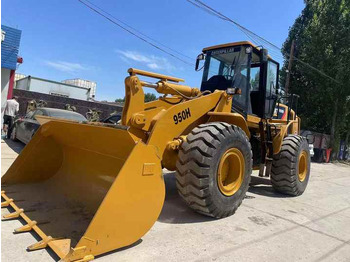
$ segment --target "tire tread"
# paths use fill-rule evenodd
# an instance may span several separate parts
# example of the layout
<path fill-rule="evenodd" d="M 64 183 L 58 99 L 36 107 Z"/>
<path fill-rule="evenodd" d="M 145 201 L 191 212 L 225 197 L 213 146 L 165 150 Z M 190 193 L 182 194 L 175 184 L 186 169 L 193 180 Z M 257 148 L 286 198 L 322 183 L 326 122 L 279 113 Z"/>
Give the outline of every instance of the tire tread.
<path fill-rule="evenodd" d="M 301 195 L 303 192 L 298 185 L 298 176 L 297 172 L 298 154 L 299 150 L 303 143 L 305 143 L 305 138 L 298 135 L 289 135 L 283 140 L 281 149 L 279 153 L 273 157 L 273 160 L 271 172 L 271 183 L 275 190 L 281 193 L 290 195 L 295 196 Z"/>
<path fill-rule="evenodd" d="M 176 165 L 176 184 L 179 194 L 188 205 L 192 209 L 199 213 L 209 216 L 220 218 L 226 217 L 232 215 L 241 204 L 244 197 L 235 203 L 233 207 L 229 210 L 220 211 L 218 207 L 213 203 L 211 194 L 209 190 L 209 179 L 208 170 L 211 166 L 212 158 L 216 153 L 218 147 L 223 140 L 234 133 L 244 138 L 244 139 L 249 145 L 250 153 L 249 157 L 252 158 L 252 154 L 250 144 L 244 132 L 241 128 L 222 122 L 211 122 L 213 123 L 202 124 L 192 130 L 192 131 L 187 137 L 187 141 L 180 147 L 177 164 Z"/>

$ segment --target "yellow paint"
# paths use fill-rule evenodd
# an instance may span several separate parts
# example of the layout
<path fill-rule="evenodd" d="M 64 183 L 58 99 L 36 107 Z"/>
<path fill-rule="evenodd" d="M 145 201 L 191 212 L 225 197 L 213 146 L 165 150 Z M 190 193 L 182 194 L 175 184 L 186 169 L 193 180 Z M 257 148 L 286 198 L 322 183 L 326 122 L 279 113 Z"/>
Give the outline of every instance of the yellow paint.
<path fill-rule="evenodd" d="M 249 128 L 251 128 L 258 129 L 259 127 L 259 123 L 261 120 L 259 117 L 251 115 L 248 115 L 247 118 L 247 124 Z"/>
<path fill-rule="evenodd" d="M 139 112 L 144 111 L 145 107 L 144 100 L 144 92 L 140 81 L 138 77 L 133 75 L 134 76 L 127 77 L 125 80 L 125 102 L 124 104 L 122 117 L 121 121 L 122 125 L 126 125 L 130 126 L 131 124 L 130 122 L 132 118 L 132 115 Z"/>
<path fill-rule="evenodd" d="M 257 48 L 257 46 L 253 44 L 249 41 L 239 41 L 241 42 L 236 42 L 223 44 L 207 47 L 202 50 L 203 52 L 216 49 L 228 47 L 233 47 L 237 46 L 246 45 L 253 46 L 251 47 Z"/>
<path fill-rule="evenodd" d="M 221 92 L 216 92 L 199 98 L 197 98 L 190 100 L 174 105 L 164 112 L 160 118 L 159 117 L 157 121 L 152 128 L 151 133 L 148 139 L 147 144 L 151 144 L 156 146 L 161 158 L 168 142 L 179 136 L 188 134 L 193 128 L 199 124 L 197 121 L 203 117 L 204 117 L 202 123 L 205 123 L 206 116 L 209 111 L 213 110 L 219 100 L 221 96 Z M 191 116 L 180 122 L 176 124 L 174 121 L 174 115 L 182 114 L 182 112 L 186 110 L 190 109 Z M 171 130 L 171 132 L 167 132 L 164 130 Z"/>
<path fill-rule="evenodd" d="M 162 94 L 179 95 L 184 95 L 189 97 L 193 97 L 198 95 L 200 94 L 200 90 L 198 88 L 194 88 L 189 86 L 182 85 L 170 83 L 168 82 L 161 81 L 157 83 L 157 89 L 156 87 L 157 92 Z"/>
<path fill-rule="evenodd" d="M 208 114 L 210 117 L 208 121 L 209 122 L 223 122 L 238 126 L 239 127 L 245 132 L 248 138 L 250 137 L 250 132 L 246 121 L 243 116 L 237 113 L 217 112 L 209 112 Z"/>
<path fill-rule="evenodd" d="M 299 157 L 298 170 L 298 178 L 300 182 L 303 182 L 305 179 L 307 174 L 308 168 L 307 152 L 305 150 L 303 151 L 302 151 Z"/>
<path fill-rule="evenodd" d="M 184 79 L 174 77 L 161 74 L 159 74 L 142 70 L 137 69 L 133 68 L 129 68 L 128 71 L 129 74 L 133 76 L 138 75 L 140 75 L 148 77 L 160 79 L 164 81 L 180 82 L 184 82 Z"/>
<path fill-rule="evenodd" d="M 261 50 L 261 48 L 255 45 L 249 41 L 238 41 L 240 42 L 235 42 L 223 44 L 207 47 L 201 50 L 204 52 L 204 53 L 211 50 L 223 48 L 229 47 L 242 46 L 250 46 L 255 49 L 259 51 Z M 269 58 L 271 59 L 271 57 L 269 54 L 268 57 Z"/>
<path fill-rule="evenodd" d="M 231 112 L 232 97 L 222 90 L 207 94 L 201 94 L 198 89 L 178 84 L 182 79 L 129 68 L 130 75 L 125 80 L 126 99 L 122 117 L 122 125 L 112 126 L 99 123 L 80 123 L 43 117 L 37 117 L 41 125 L 37 132 L 2 178 L 2 185 L 9 188 L 8 192 L 17 191 L 14 195 L 2 191 L 2 207 L 10 206 L 15 210 L 7 218 L 22 217 L 27 224 L 17 230 L 21 232 L 30 230 L 36 232 L 41 240 L 30 247 L 34 249 L 49 247 L 64 261 L 89 261 L 95 256 L 132 244 L 141 238 L 150 229 L 157 219 L 161 211 L 165 196 L 165 187 L 162 174 L 162 167 L 174 170 L 178 155 L 179 148 L 190 132 L 200 124 L 221 121 L 241 127 L 248 137 L 258 134 L 257 130 L 260 118 L 248 115 L 246 120 L 242 115 Z M 244 157 L 238 149 L 230 149 L 223 155 L 218 173 L 218 185 L 223 194 L 232 195 L 240 188 L 244 174 Z M 25 211 L 16 204 L 16 198 L 40 202 L 35 214 L 42 220 L 49 220 L 48 225 L 41 225 L 28 217 Z M 281 120 L 274 122 L 279 133 L 274 137 L 274 151 L 279 152 L 281 143 L 289 127 Z M 144 102 L 144 87 L 154 88 L 165 96 L 148 103 Z M 139 75 L 159 79 L 155 84 L 147 83 L 139 79 Z M 293 120 L 290 124 L 291 130 L 300 130 L 300 120 Z"/>
<path fill-rule="evenodd" d="M 223 113 L 225 112 L 230 113 L 232 109 L 232 95 L 229 95 L 225 92 L 223 92 L 221 91 L 221 95 L 220 99 L 215 108 L 213 111 L 213 112 L 218 113 L 218 112 Z M 215 92 L 220 92 L 220 91 L 216 90 Z M 209 113 L 211 113 L 210 111 Z"/>
<path fill-rule="evenodd" d="M 78 121 L 67 119 L 62 119 L 46 116 L 40 115 L 36 115 L 35 118 L 39 123 L 41 125 L 45 124 L 46 123 L 51 121 L 52 120 L 56 120 L 62 122 L 73 122 L 77 123 Z M 95 124 L 97 124 L 96 122 Z"/>
<path fill-rule="evenodd" d="M 41 199 L 53 206 L 60 205 L 57 213 L 63 221 L 66 214 L 75 213 L 75 220 L 70 221 L 68 215 L 66 223 L 76 225 L 82 218 L 91 220 L 85 229 L 80 232 L 80 240 L 74 248 L 85 246 L 87 251 L 78 254 L 75 252 L 68 254 L 70 247 L 66 241 L 60 242 L 53 240 L 41 242 L 30 247 L 35 249 L 44 247 L 47 243 L 65 261 L 74 261 L 88 255 L 98 255 L 134 243 L 144 235 L 153 225 L 160 213 L 165 198 L 165 189 L 159 157 L 154 146 L 145 144 L 139 140 L 135 141 L 127 130 L 113 128 L 51 120 L 40 127 L 38 131 L 2 178 L 2 184 L 15 187 L 19 190 L 15 197 L 25 196 L 25 191 L 30 194 L 32 199 Z M 66 224 L 58 224 L 62 229 L 52 227 L 47 233 L 61 234 L 68 238 L 75 237 L 77 233 L 66 229 Z M 45 221 L 50 214 L 50 209 L 37 209 L 35 214 Z M 16 215 L 22 216 L 28 224 L 32 224 L 21 208 L 15 208 Z M 34 225 L 33 228 L 44 241 L 48 236 L 39 229 L 40 225 Z M 61 206 L 60 202 L 68 200 L 68 204 Z M 91 218 L 85 214 L 94 214 Z M 15 201 L 9 205 L 14 206 Z M 9 201 L 10 197 L 4 200 Z"/>
<path fill-rule="evenodd" d="M 294 128 L 298 128 L 298 120 L 292 120 L 288 123 L 284 120 L 273 119 L 268 121 L 271 125 L 272 124 L 276 126 L 277 133 L 273 137 L 273 153 L 277 155 L 280 151 L 282 146 L 283 139 L 289 134 L 299 134 L 299 130 Z"/>
<path fill-rule="evenodd" d="M 218 169 L 217 178 L 219 188 L 222 194 L 227 196 L 231 196 L 235 194 L 240 188 L 243 181 L 245 170 L 245 161 L 243 155 L 239 149 L 235 148 L 230 148 L 225 152 L 221 158 Z"/>
<path fill-rule="evenodd" d="M 25 225 L 14 230 L 15 233 L 26 232 L 31 231 L 33 229 L 33 225 L 34 226 L 38 223 L 35 221 L 30 221 L 29 223 Z"/>

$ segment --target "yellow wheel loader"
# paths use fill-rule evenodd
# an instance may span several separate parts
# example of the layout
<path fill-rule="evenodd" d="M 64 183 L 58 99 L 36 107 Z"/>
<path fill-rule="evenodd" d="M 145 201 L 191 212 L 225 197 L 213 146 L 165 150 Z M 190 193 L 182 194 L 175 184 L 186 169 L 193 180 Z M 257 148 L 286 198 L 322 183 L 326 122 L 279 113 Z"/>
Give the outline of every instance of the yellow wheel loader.
<path fill-rule="evenodd" d="M 190 208 L 202 214 L 218 218 L 232 215 L 242 202 L 249 186 L 252 170 L 259 170 L 259 176 L 269 176 L 273 187 L 279 192 L 295 196 L 302 194 L 308 182 L 310 171 L 310 155 L 306 138 L 299 136 L 300 120 L 292 109 L 287 105 L 277 107 L 279 66 L 267 53 L 266 49 L 259 48 L 248 42 L 238 42 L 205 48 L 197 58 L 196 67 L 204 60 L 201 89 L 181 85 L 182 79 L 135 69 L 128 69 L 129 76 L 125 80 L 126 100 L 120 125 L 93 123 L 79 123 L 41 117 L 37 119 L 43 124 L 2 178 L 2 207 L 10 207 L 13 211 L 2 219 L 21 218 L 25 225 L 15 230 L 16 233 L 35 231 L 41 240 L 28 247 L 28 251 L 49 247 L 64 261 L 88 261 L 101 254 L 132 244 L 141 238 L 153 225 L 161 212 L 165 196 L 165 188 L 162 169 L 176 170 L 176 182 L 179 193 Z M 153 88 L 163 96 L 152 102 L 144 103 L 144 88 Z M 287 110 L 288 117 L 273 117 L 275 108 Z"/>

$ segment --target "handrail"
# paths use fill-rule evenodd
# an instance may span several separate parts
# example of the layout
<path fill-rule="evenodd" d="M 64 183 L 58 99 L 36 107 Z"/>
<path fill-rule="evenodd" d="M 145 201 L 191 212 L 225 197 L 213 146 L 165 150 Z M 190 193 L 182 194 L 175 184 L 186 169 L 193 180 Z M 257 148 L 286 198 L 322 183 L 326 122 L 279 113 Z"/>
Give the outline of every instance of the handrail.
<path fill-rule="evenodd" d="M 140 75 L 148 77 L 160 79 L 164 81 L 170 81 L 178 83 L 179 82 L 184 82 L 184 79 L 174 77 L 161 74 L 150 72 L 133 68 L 129 68 L 128 71 L 129 74 L 132 75 Z"/>

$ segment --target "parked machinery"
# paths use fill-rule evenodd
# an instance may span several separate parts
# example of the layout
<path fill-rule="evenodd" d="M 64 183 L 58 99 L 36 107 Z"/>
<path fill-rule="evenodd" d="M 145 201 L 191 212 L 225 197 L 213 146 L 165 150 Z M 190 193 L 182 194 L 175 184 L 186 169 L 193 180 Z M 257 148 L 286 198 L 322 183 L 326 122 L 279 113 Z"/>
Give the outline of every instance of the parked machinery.
<path fill-rule="evenodd" d="M 128 69 L 129 76 L 125 80 L 126 99 L 120 126 L 97 123 L 76 123 L 39 117 L 42 125 L 31 141 L 24 149 L 3 177 L 2 206 L 10 206 L 15 210 L 4 219 L 21 217 L 27 224 L 14 231 L 19 232 L 34 230 L 42 240 L 28 247 L 31 251 L 49 246 L 64 261 L 88 261 L 101 254 L 132 244 L 142 237 L 153 225 L 161 212 L 165 195 L 165 186 L 161 168 L 176 170 L 176 182 L 179 193 L 190 208 L 202 214 L 218 218 L 232 215 L 244 199 L 253 169 L 260 169 L 260 175 L 270 176 L 272 185 L 277 191 L 294 196 L 302 194 L 308 182 L 310 171 L 310 156 L 306 139 L 299 135 L 301 121 L 295 114 L 287 119 L 272 118 L 276 106 L 279 66 L 267 53 L 267 49 L 261 49 L 248 42 L 239 42 L 205 48 L 197 60 L 197 70 L 200 60 L 204 59 L 203 77 L 200 89 L 180 84 L 182 79 L 135 69 Z M 153 88 L 162 95 L 158 100 L 144 104 L 144 87 Z M 145 82 L 142 77 L 157 79 L 155 83 Z M 16 203 L 17 199 L 26 201 Z"/>

